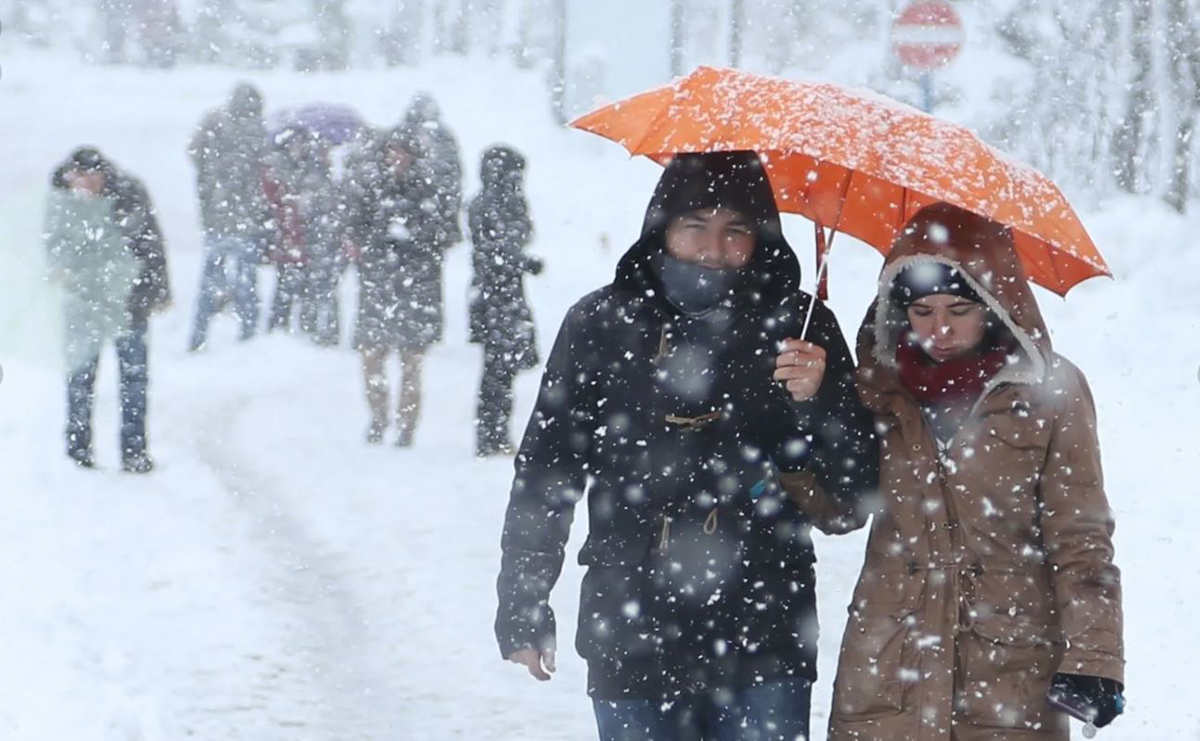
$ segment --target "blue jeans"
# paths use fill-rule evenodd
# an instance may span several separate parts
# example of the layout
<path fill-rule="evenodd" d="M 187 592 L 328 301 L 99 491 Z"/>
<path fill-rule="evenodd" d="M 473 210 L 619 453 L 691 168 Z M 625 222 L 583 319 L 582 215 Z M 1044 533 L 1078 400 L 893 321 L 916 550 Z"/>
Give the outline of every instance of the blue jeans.
<path fill-rule="evenodd" d="M 119 369 L 120 403 L 122 420 L 120 434 L 122 454 L 125 458 L 144 452 L 146 447 L 146 414 L 148 377 L 146 331 L 145 327 L 136 325 L 133 330 L 115 338 Z M 92 420 L 95 392 L 95 382 L 99 361 L 99 355 L 68 375 L 68 420 L 66 432 L 68 453 L 74 455 L 90 454 L 92 439 Z"/>
<path fill-rule="evenodd" d="M 593 700 L 600 741 L 808 741 L 812 685 L 807 679 L 784 679 L 729 693 L 687 695 L 670 701 L 648 700 Z"/>
<path fill-rule="evenodd" d="M 241 339 L 247 339 L 253 335 L 258 321 L 258 305 L 256 285 L 259 256 L 253 240 L 240 237 L 211 238 L 207 244 L 207 252 L 202 276 L 191 346 L 194 350 L 205 343 L 209 324 L 213 316 L 220 311 L 227 298 L 233 298 L 236 315 L 241 323 Z"/>

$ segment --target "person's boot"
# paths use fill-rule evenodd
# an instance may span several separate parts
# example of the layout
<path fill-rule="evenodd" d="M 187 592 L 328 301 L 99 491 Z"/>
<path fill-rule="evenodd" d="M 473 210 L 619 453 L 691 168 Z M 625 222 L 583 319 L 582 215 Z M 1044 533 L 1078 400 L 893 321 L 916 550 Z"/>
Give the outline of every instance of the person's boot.
<path fill-rule="evenodd" d="M 405 424 L 402 419 L 397 426 L 397 435 L 393 445 L 399 448 L 407 448 L 412 446 L 414 436 L 412 426 Z"/>
<path fill-rule="evenodd" d="M 483 439 L 478 439 L 476 449 L 476 457 L 483 458 L 512 455 L 515 451 L 513 446 L 509 441 L 499 438 L 489 438 Z"/>
<path fill-rule="evenodd" d="M 373 419 L 370 423 L 366 435 L 366 440 L 369 444 L 376 445 L 382 444 L 386 428 L 386 419 Z"/>
<path fill-rule="evenodd" d="M 72 448 L 68 450 L 68 455 L 78 468 L 91 469 L 95 467 L 94 459 L 90 450 L 86 448 Z"/>
<path fill-rule="evenodd" d="M 420 417 L 421 395 L 421 364 L 422 358 L 420 354 L 402 355 L 402 379 L 400 397 L 396 415 L 397 435 L 395 443 L 397 447 L 406 448 L 412 445 L 416 426 Z"/>
<path fill-rule="evenodd" d="M 145 474 L 153 471 L 153 462 L 149 455 L 144 451 L 126 453 L 123 456 L 122 467 L 125 472 L 137 474 Z"/>

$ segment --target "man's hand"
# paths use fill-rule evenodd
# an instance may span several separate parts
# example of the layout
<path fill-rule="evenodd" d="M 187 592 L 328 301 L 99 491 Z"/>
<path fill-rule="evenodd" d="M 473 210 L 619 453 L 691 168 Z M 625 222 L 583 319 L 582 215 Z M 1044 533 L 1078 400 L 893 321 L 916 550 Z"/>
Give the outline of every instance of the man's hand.
<path fill-rule="evenodd" d="M 826 364 L 826 353 L 824 349 L 812 343 L 796 339 L 788 339 L 783 341 L 780 352 L 776 360 L 776 369 L 773 375 L 774 380 L 783 381 L 787 390 L 796 401 L 804 401 L 813 398 L 817 393 L 823 380 Z"/>
<path fill-rule="evenodd" d="M 526 667 L 531 675 L 540 681 L 549 681 L 556 670 L 554 649 L 549 649 L 539 653 L 535 648 L 524 648 L 514 652 L 508 657 L 509 661 Z"/>

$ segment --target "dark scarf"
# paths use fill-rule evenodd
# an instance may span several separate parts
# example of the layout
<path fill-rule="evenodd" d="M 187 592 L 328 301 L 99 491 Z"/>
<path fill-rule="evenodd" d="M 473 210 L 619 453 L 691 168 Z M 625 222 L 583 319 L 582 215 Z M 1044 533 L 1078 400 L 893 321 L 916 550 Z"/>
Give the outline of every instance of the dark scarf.
<path fill-rule="evenodd" d="M 1013 349 L 1010 343 L 1001 343 L 988 350 L 968 354 L 937 363 L 918 344 L 908 341 L 901 341 L 898 345 L 896 355 L 899 378 L 902 384 L 917 400 L 922 406 L 940 407 L 963 404 L 971 404 L 979 398 L 988 382 L 1007 364 L 1007 360 Z"/>

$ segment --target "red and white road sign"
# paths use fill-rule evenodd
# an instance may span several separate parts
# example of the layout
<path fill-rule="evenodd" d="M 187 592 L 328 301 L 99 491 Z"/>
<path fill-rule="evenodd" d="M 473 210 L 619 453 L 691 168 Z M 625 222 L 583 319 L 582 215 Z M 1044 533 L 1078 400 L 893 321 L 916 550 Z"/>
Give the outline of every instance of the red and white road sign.
<path fill-rule="evenodd" d="M 965 32 L 960 18 L 952 6 L 942 0 L 919 0 L 909 4 L 893 23 L 891 35 L 892 50 L 905 66 L 923 70 L 932 70 L 945 66 L 961 51 L 965 38 Z"/>

